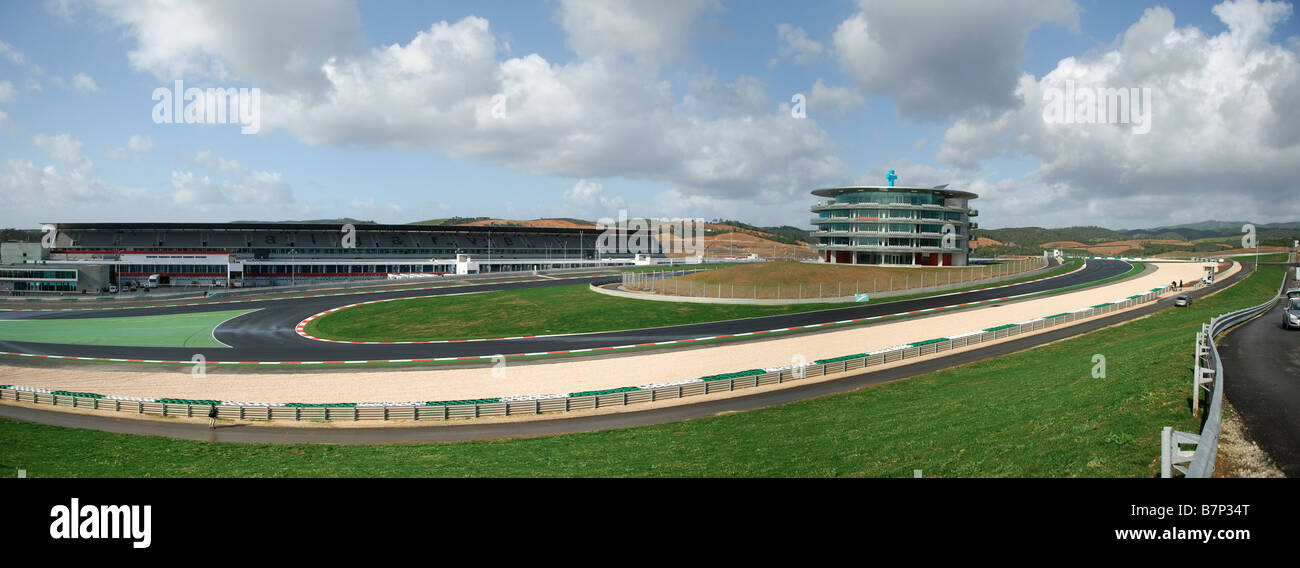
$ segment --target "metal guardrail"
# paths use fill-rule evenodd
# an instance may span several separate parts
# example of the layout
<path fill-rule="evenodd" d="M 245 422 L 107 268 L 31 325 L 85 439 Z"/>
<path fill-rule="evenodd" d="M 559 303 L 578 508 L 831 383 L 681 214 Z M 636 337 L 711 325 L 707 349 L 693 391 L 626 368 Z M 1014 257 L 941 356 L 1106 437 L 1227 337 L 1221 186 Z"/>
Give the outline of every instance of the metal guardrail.
<path fill-rule="evenodd" d="M 995 328 L 938 341 L 891 348 L 844 360 L 790 366 L 758 374 L 723 379 L 688 381 L 662 386 L 602 394 L 466 404 L 414 405 L 407 403 L 365 403 L 354 406 L 218 405 L 218 416 L 223 419 L 320 421 L 403 420 L 447 420 L 458 418 L 525 415 L 595 409 L 726 392 L 845 372 L 937 354 L 955 349 L 1006 338 L 1061 325 L 1125 309 L 1157 299 L 1161 292 L 1153 290 L 1121 301 Z M 14 388 L 0 388 L 0 400 L 162 416 L 206 417 L 210 405 L 154 402 L 107 397 L 100 398 L 36 392 Z"/>
<path fill-rule="evenodd" d="M 1199 409 L 1200 391 L 1210 383 L 1214 382 L 1210 397 L 1210 406 L 1200 434 L 1177 431 L 1168 426 L 1162 428 L 1161 443 L 1161 478 L 1171 478 L 1175 470 L 1190 478 L 1210 478 L 1214 472 L 1222 421 L 1222 409 L 1224 374 L 1218 351 L 1214 343 L 1214 337 L 1226 330 L 1268 311 L 1285 291 L 1286 279 L 1284 275 L 1282 286 L 1276 296 L 1259 305 L 1216 316 L 1207 324 L 1202 324 L 1202 330 L 1197 334 L 1195 360 L 1192 386 L 1193 414 Z M 1182 445 L 1195 445 L 1195 451 L 1183 449 Z"/>

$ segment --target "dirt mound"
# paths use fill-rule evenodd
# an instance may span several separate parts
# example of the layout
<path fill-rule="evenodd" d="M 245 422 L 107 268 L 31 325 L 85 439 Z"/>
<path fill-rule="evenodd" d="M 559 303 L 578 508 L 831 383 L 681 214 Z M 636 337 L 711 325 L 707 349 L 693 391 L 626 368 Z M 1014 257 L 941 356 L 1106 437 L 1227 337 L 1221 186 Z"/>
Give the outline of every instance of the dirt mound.
<path fill-rule="evenodd" d="M 972 248 L 977 248 L 991 246 L 1000 246 L 1009 244 L 1014 247 L 1014 243 L 1006 243 L 985 237 L 976 237 L 971 243 Z"/>
<path fill-rule="evenodd" d="M 458 226 L 490 226 L 513 227 L 544 228 L 589 228 L 594 229 L 597 225 L 575 223 L 567 220 L 557 219 L 519 220 L 497 219 L 485 219 L 457 225 Z"/>
<path fill-rule="evenodd" d="M 1077 241 L 1055 241 L 1051 242 L 1043 243 L 1040 246 L 1045 249 L 1083 248 L 1088 247 L 1085 244 Z"/>
<path fill-rule="evenodd" d="M 745 232 L 731 232 L 702 237 L 705 248 L 705 257 L 746 257 L 752 253 L 764 258 L 778 258 L 811 259 L 816 257 L 815 251 L 805 245 L 792 245 L 773 241 Z M 665 235 L 659 240 L 666 250 L 680 250 L 682 246 L 674 235 Z M 668 256 L 693 256 L 693 253 L 668 253 Z"/>

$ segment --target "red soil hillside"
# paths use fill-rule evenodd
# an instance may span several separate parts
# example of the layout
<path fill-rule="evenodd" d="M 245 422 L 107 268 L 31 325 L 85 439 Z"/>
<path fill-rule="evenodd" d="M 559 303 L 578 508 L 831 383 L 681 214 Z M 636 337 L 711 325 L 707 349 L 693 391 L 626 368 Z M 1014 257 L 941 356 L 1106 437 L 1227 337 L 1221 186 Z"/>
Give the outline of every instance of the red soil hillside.
<path fill-rule="evenodd" d="M 807 259 L 815 258 L 815 252 L 806 245 L 790 245 L 769 240 L 747 233 L 731 232 L 703 237 L 705 248 L 705 256 L 714 257 L 724 256 L 731 257 L 744 257 L 754 253 L 763 258 L 784 258 Z M 674 244 L 675 237 L 668 237 L 662 242 L 666 249 Z M 676 257 L 694 255 L 673 253 L 668 255 Z"/>
<path fill-rule="evenodd" d="M 1014 246 L 1014 243 L 1006 243 L 985 237 L 977 237 L 970 243 L 971 247 L 977 249 L 981 247 L 994 246 L 1009 245 Z"/>

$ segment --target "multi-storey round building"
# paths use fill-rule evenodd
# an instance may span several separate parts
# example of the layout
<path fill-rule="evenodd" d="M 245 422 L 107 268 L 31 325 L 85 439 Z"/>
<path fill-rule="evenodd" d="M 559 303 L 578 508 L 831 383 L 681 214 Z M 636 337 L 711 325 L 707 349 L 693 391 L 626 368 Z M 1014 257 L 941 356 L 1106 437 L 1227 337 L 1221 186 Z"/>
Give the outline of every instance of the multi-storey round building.
<path fill-rule="evenodd" d="M 895 177 L 891 169 L 888 186 L 857 186 L 812 190 L 813 195 L 829 199 L 816 204 L 810 210 L 818 215 L 811 222 L 817 226 L 813 247 L 824 261 L 840 264 L 953 266 L 965 266 L 968 260 L 970 231 L 978 226 L 969 219 L 979 213 L 968 207 L 969 201 L 978 197 L 973 193 L 946 189 L 946 185 L 930 188 L 892 186 Z"/>

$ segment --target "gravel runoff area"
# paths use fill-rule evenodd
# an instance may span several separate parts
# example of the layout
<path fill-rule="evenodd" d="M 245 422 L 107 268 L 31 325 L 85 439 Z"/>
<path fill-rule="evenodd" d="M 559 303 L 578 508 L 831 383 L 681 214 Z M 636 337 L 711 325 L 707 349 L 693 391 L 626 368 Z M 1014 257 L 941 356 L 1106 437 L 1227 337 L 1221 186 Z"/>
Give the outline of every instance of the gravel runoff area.
<path fill-rule="evenodd" d="M 286 373 L 229 372 L 210 366 L 205 377 L 192 377 L 190 367 L 114 366 L 107 368 L 96 365 L 43 367 L 0 365 L 0 383 L 128 396 L 206 399 L 259 402 L 356 402 L 449 400 L 574 392 L 661 383 L 748 369 L 788 365 L 802 357 L 806 362 L 974 331 L 1080 309 L 1142 293 L 1175 280 L 1197 282 L 1203 273 L 1201 263 L 1158 263 L 1155 270 L 1128 280 L 1037 298 L 831 331 L 776 335 L 773 339 L 714 343 L 697 348 L 652 350 L 623 356 L 508 363 L 497 369 L 491 363 L 469 368 L 380 368 Z M 1236 264 L 1231 271 L 1217 275 L 1221 280 L 1237 270 Z"/>

